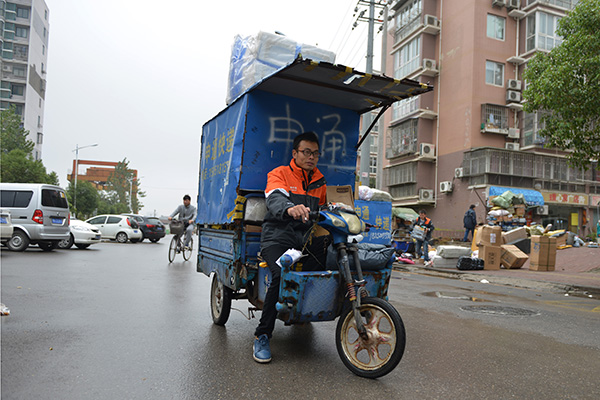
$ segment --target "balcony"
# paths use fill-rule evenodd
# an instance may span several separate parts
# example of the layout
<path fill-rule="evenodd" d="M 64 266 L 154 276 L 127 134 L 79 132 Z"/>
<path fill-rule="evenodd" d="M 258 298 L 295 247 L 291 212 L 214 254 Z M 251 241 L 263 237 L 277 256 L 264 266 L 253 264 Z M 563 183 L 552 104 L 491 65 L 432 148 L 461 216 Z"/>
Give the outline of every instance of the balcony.
<path fill-rule="evenodd" d="M 436 16 L 430 15 L 425 15 L 421 14 L 402 26 L 395 32 L 394 39 L 395 46 L 396 45 L 417 31 L 429 34 L 436 35 L 440 32 L 441 28 L 440 20 Z"/>
<path fill-rule="evenodd" d="M 508 108 L 504 106 L 492 104 L 482 104 L 481 111 L 481 133 L 493 133 L 497 134 L 508 135 L 509 130 L 508 121 Z"/>

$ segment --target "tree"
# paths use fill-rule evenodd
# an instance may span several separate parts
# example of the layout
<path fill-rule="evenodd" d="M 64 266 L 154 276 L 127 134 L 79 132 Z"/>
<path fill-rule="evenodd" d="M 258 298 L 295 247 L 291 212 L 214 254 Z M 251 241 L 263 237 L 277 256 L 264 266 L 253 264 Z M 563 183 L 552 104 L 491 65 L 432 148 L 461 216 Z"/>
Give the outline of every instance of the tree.
<path fill-rule="evenodd" d="M 83 219 L 92 216 L 99 207 L 100 201 L 100 195 L 92 183 L 85 181 L 78 181 L 76 191 L 77 195 L 76 197 L 77 201 L 76 208 L 73 207 L 73 198 L 75 191 L 74 185 L 70 182 L 67 188 L 67 194 L 69 202 L 71 205 L 71 210 L 78 218 Z"/>
<path fill-rule="evenodd" d="M 101 202 L 104 202 L 107 207 L 121 205 L 127 208 L 123 212 L 129 212 L 129 201 L 131 199 L 133 213 L 138 213 L 143 206 L 139 200 L 140 197 L 145 197 L 145 192 L 139 191 L 140 182 L 134 175 L 133 170 L 128 168 L 129 164 L 126 158 L 122 161 L 118 162 L 113 173 L 108 178 L 106 186 L 106 192 L 102 197 Z M 132 191 L 133 195 L 129 192 Z"/>
<path fill-rule="evenodd" d="M 600 0 L 581 0 L 573 11 L 559 21 L 557 33 L 563 38 L 563 42 L 548 53 L 539 52 L 530 60 L 524 73 L 524 78 L 529 84 L 524 92 L 525 104 L 525 112 L 550 111 L 542 116 L 543 127 L 539 134 L 547 139 L 547 146 L 571 151 L 569 158 L 572 165 L 589 169 L 592 159 L 599 160 L 600 154 Z"/>
<path fill-rule="evenodd" d="M 35 145 L 33 141 L 27 139 L 29 132 L 24 129 L 22 125 L 21 118 L 16 112 L 16 108 L 13 104 L 10 109 L 2 110 L 0 116 L 1 122 L 0 126 L 1 126 L 0 146 L 2 155 L 7 154 L 16 149 L 22 150 L 27 154 L 31 153 Z"/>
<path fill-rule="evenodd" d="M 58 177 L 55 172 L 48 174 L 43 164 L 40 160 L 33 160 L 30 155 L 19 149 L 15 149 L 6 154 L 2 154 L 0 161 L 0 181 L 5 182 L 28 183 L 45 183 L 59 185 Z"/>
<path fill-rule="evenodd" d="M 22 127 L 21 118 L 15 111 L 15 107 L 11 105 L 11 108 L 0 112 L 0 178 L 1 182 L 32 183 L 45 183 L 59 185 L 59 181 L 58 176 L 55 172 L 47 173 L 42 161 L 33 159 L 31 153 L 35 145 L 33 141 L 27 139 L 29 132 Z"/>

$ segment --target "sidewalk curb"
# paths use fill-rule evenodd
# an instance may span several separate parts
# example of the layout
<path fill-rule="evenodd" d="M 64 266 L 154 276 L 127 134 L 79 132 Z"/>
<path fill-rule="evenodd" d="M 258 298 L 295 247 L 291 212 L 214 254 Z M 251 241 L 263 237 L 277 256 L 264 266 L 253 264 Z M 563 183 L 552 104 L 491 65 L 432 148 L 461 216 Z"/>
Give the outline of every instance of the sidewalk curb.
<path fill-rule="evenodd" d="M 596 299 L 600 298 L 600 288 L 568 284 L 564 283 L 539 281 L 531 279 L 511 277 L 504 277 L 489 275 L 482 273 L 475 274 L 458 270 L 434 268 L 417 265 L 394 263 L 393 269 L 399 271 L 415 273 L 423 275 L 462 280 L 468 281 L 479 282 L 484 279 L 492 284 L 529 289 L 537 289 L 562 292 L 567 294 L 587 297 L 591 295 Z"/>

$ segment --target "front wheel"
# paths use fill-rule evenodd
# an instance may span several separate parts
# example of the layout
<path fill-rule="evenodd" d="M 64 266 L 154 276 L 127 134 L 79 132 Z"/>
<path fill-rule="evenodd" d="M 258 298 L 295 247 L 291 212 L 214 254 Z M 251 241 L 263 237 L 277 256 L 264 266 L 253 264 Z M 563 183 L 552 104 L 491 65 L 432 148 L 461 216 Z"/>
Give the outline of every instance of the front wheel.
<path fill-rule="evenodd" d="M 224 326 L 229 317 L 231 309 L 232 291 L 229 287 L 224 286 L 222 282 L 220 281 L 217 273 L 214 272 L 211 287 L 211 297 L 210 301 L 211 305 L 211 312 L 214 324 Z"/>
<path fill-rule="evenodd" d="M 185 261 L 189 260 L 192 254 L 193 246 L 193 238 L 191 238 L 188 246 L 184 247 L 183 252 L 183 256 Z"/>
<path fill-rule="evenodd" d="M 70 234 L 68 239 L 65 239 L 58 242 L 58 248 L 63 249 L 69 249 L 73 246 L 74 242 L 74 238 L 72 234 Z"/>
<path fill-rule="evenodd" d="M 362 299 L 360 313 L 366 332 L 366 337 L 362 337 L 358 332 L 352 308 L 348 307 L 339 318 L 336 330 L 336 346 L 339 355 L 346 367 L 359 376 L 367 378 L 377 378 L 385 375 L 393 370 L 401 360 L 405 349 L 406 337 L 404 324 L 397 310 L 385 300 L 372 297 Z"/>
<path fill-rule="evenodd" d="M 169 263 L 172 263 L 175 258 L 175 256 L 177 251 L 178 239 L 178 238 L 175 234 L 172 239 L 170 243 L 168 255 Z"/>

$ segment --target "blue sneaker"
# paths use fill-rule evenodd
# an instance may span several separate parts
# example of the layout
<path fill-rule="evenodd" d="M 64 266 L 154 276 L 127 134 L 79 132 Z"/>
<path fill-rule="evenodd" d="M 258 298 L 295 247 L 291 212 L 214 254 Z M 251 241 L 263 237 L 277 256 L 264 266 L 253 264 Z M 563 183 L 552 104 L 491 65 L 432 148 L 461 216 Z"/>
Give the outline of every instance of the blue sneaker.
<path fill-rule="evenodd" d="M 271 353 L 269 339 L 265 333 L 255 338 L 253 349 L 253 357 L 256 362 L 263 363 L 267 363 L 271 361 Z"/>

